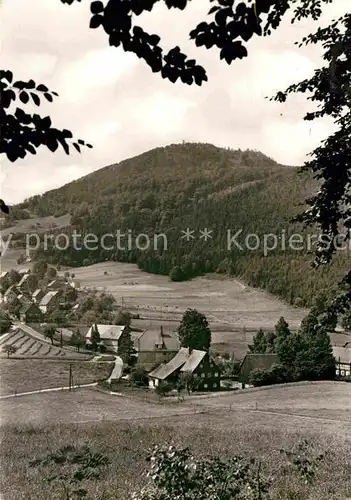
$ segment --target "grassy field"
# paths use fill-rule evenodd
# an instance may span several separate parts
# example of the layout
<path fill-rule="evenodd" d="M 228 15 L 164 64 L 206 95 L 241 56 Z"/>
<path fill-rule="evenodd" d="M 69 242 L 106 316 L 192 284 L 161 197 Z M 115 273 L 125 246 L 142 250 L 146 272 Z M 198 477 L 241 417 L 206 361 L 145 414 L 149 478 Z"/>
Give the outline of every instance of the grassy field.
<path fill-rule="evenodd" d="M 105 289 L 115 295 L 118 302 L 148 318 L 178 321 L 186 308 L 192 307 L 204 312 L 213 324 L 241 328 L 273 327 L 282 314 L 292 326 L 297 326 L 306 311 L 293 308 L 285 304 L 266 293 L 246 286 L 234 279 L 216 279 L 212 277 L 199 278 L 186 282 L 172 282 L 165 276 L 148 274 L 141 271 L 135 265 L 112 262 L 106 262 L 86 267 L 71 269 L 83 286 L 94 287 L 101 290 Z"/>
<path fill-rule="evenodd" d="M 68 386 L 69 376 L 69 366 L 72 365 L 73 380 L 74 384 L 84 384 L 106 379 L 109 375 L 113 367 L 113 363 L 104 362 L 100 363 L 85 361 L 73 361 L 71 362 L 63 361 L 23 359 L 0 359 L 0 391 L 2 395 L 17 393 L 64 386 Z"/>
<path fill-rule="evenodd" d="M 89 492 L 89 498 L 128 500 L 132 493 L 145 483 L 145 474 L 148 466 L 146 459 L 152 446 L 156 444 L 173 444 L 181 446 L 190 446 L 191 450 L 200 454 L 220 455 L 225 458 L 238 454 L 247 457 L 255 457 L 262 461 L 264 473 L 274 480 L 273 500 L 347 500 L 351 494 L 351 470 L 350 443 L 337 435 L 325 436 L 316 429 L 302 430 L 297 427 L 288 430 L 282 425 L 261 425 L 261 418 L 242 426 L 231 414 L 214 414 L 183 417 L 177 417 L 139 422 L 102 422 L 98 424 L 77 425 L 73 424 L 29 426 L 7 426 L 2 429 L 2 443 L 0 454 L 2 466 L 1 477 L 1 488 L 3 500 L 43 500 L 64 498 L 62 487 L 59 483 L 46 483 L 44 474 L 48 472 L 43 468 L 29 468 L 29 461 L 47 454 L 69 444 L 79 446 L 88 442 L 93 449 L 107 455 L 110 461 L 101 480 L 84 483 Z M 280 453 L 280 449 L 290 449 L 303 438 L 311 441 L 311 455 L 328 450 L 329 456 L 320 466 L 313 486 L 308 487 L 295 471 L 289 467 L 285 457 Z"/>

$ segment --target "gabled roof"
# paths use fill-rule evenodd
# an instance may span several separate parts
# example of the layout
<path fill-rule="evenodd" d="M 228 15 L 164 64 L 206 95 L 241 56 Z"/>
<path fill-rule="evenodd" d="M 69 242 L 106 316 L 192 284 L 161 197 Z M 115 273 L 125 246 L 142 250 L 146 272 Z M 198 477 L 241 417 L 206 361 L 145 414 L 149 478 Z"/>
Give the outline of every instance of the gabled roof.
<path fill-rule="evenodd" d="M 0 279 L 5 278 L 9 272 L 7 271 L 2 271 L 0 275 Z"/>
<path fill-rule="evenodd" d="M 56 279 L 52 280 L 47 286 L 48 287 L 52 286 L 57 282 L 59 281 Z"/>
<path fill-rule="evenodd" d="M 351 342 L 345 347 L 337 346 L 333 346 L 333 354 L 337 362 L 339 359 L 341 363 L 351 363 Z"/>
<path fill-rule="evenodd" d="M 24 284 L 27 280 L 29 276 L 29 274 L 24 274 L 21 279 L 17 285 L 17 287 L 19 287 Z"/>
<path fill-rule="evenodd" d="M 5 291 L 4 296 L 10 295 L 8 294 L 11 292 L 12 292 L 16 294 L 17 296 L 19 293 L 16 289 L 15 285 L 14 284 L 12 285 Z"/>
<path fill-rule="evenodd" d="M 189 371 L 193 372 L 197 367 L 200 363 L 206 354 L 206 351 L 193 350 L 190 354 L 188 348 L 180 348 L 180 349 L 174 358 L 167 363 L 159 366 L 154 370 L 149 373 L 149 377 L 156 378 L 162 380 L 164 380 L 173 373 L 181 367 L 181 371 Z"/>
<path fill-rule="evenodd" d="M 266 370 L 270 369 L 273 365 L 281 363 L 278 355 L 273 353 L 258 354 L 250 353 L 246 354 L 241 363 L 240 367 L 239 376 L 239 380 L 244 382 L 248 382 L 249 377 L 252 371 L 257 370 Z"/>
<path fill-rule="evenodd" d="M 97 326 L 101 341 L 102 340 L 118 340 L 122 334 L 126 327 L 125 325 L 105 325 L 97 324 L 96 327 Z M 96 326 L 94 325 L 89 329 L 89 330 L 87 334 L 86 335 L 86 339 L 90 339 L 93 326 Z"/>
<path fill-rule="evenodd" d="M 139 334 L 134 336 L 136 347 L 142 351 L 151 351 L 156 350 L 158 346 L 162 346 L 162 349 L 173 351 L 178 351 L 180 346 L 178 338 L 176 334 L 162 332 L 162 335 L 160 329 L 149 328 L 145 330 Z"/>
<path fill-rule="evenodd" d="M 47 292 L 45 296 L 44 296 L 40 302 L 40 306 L 45 306 L 49 304 L 53 297 L 55 297 L 58 293 L 58 291 L 51 291 Z"/>
<path fill-rule="evenodd" d="M 199 365 L 206 355 L 207 353 L 204 351 L 197 350 L 193 350 L 190 355 L 188 359 L 181 369 L 182 372 L 190 372 L 192 373 Z"/>
<path fill-rule="evenodd" d="M 35 298 L 42 293 L 45 293 L 40 289 L 39 288 L 37 289 L 33 292 L 32 297 Z"/>

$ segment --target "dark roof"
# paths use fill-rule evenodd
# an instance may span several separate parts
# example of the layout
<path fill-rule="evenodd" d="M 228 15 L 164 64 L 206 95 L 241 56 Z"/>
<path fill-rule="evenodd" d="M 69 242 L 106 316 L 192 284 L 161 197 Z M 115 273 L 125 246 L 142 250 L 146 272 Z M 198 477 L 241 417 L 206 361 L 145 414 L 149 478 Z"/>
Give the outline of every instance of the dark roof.
<path fill-rule="evenodd" d="M 163 332 L 161 333 L 160 329 L 150 328 L 140 333 L 132 335 L 135 345 L 136 349 L 141 352 L 146 351 L 153 351 L 159 347 L 157 346 L 162 346 L 162 349 L 172 351 L 178 351 L 179 347 L 179 341 L 177 335 L 170 332 Z"/>
<path fill-rule="evenodd" d="M 333 346 L 333 354 L 337 362 L 345 363 L 351 363 L 351 343 L 345 347 L 337 346 Z"/>
<path fill-rule="evenodd" d="M 239 381 L 244 383 L 248 383 L 251 372 L 255 370 L 267 370 L 271 368 L 275 364 L 279 364 L 280 362 L 279 355 L 270 353 L 264 354 L 257 354 L 249 353 L 251 354 L 246 354 L 240 365 L 239 377 Z"/>
<path fill-rule="evenodd" d="M 32 302 L 27 302 L 26 304 L 25 302 L 20 310 L 20 314 L 24 314 L 28 312 L 28 311 L 33 305 L 40 313 L 40 309 Z"/>

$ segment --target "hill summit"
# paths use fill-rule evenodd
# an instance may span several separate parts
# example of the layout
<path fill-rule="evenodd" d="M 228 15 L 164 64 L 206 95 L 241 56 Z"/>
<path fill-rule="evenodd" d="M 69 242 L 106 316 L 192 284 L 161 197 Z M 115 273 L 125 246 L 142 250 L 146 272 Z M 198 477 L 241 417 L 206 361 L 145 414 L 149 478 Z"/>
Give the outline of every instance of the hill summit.
<path fill-rule="evenodd" d="M 78 250 L 71 246 L 66 250 L 52 248 L 44 254 L 52 261 L 70 265 L 87 265 L 107 259 L 137 263 L 141 269 L 152 273 L 169 274 L 173 280 L 183 280 L 208 272 L 228 273 L 242 279 L 250 285 L 263 288 L 296 305 L 310 305 L 317 293 L 330 291 L 330 284 L 335 282 L 346 267 L 347 256 L 341 251 L 333 265 L 326 270 L 317 271 L 310 269 L 311 256 L 307 256 L 308 244 L 306 231 L 291 222 L 291 218 L 303 209 L 303 203 L 315 187 L 311 178 L 298 172 L 296 168 L 281 165 L 259 151 L 226 149 L 199 143 L 181 143 L 157 148 L 116 164 L 105 167 L 62 187 L 30 198 L 17 208 L 39 216 L 71 214 L 70 235 L 73 230 L 82 235 L 93 233 L 100 242 L 94 249 L 84 247 Z M 107 249 L 100 244 L 103 235 L 118 232 L 126 236 L 117 243 L 110 235 Z M 290 239 L 297 231 L 303 244 L 291 246 Z"/>

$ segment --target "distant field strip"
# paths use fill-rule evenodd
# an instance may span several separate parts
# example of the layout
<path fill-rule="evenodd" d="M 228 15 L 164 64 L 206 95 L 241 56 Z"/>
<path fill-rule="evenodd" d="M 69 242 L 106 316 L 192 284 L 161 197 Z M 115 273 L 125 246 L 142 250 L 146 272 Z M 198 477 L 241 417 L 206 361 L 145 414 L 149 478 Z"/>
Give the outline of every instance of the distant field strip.
<path fill-rule="evenodd" d="M 22 330 L 17 330 L 0 337 L 0 350 L 1 354 L 0 357 L 7 357 L 7 353 L 1 352 L 4 345 L 13 345 L 16 349 L 16 353 L 10 357 L 14 358 L 28 358 L 32 357 L 39 358 L 48 358 L 46 357 L 54 358 L 89 359 L 91 356 L 66 350 L 35 338 Z"/>

